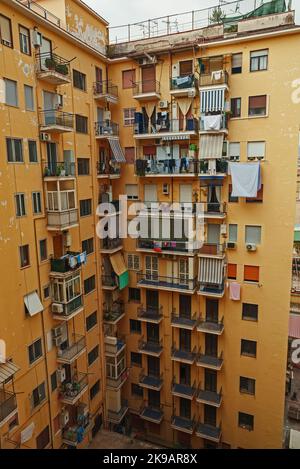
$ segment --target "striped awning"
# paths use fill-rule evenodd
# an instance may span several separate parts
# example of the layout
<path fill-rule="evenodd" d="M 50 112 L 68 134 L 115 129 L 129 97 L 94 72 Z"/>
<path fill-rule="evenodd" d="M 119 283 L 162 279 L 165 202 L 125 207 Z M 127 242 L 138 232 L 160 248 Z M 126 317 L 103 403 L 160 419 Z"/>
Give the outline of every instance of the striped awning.
<path fill-rule="evenodd" d="M 109 140 L 110 147 L 112 151 L 114 159 L 117 162 L 122 163 L 126 162 L 124 153 L 121 147 L 120 142 L 118 138 L 111 138 L 107 139 Z"/>
<path fill-rule="evenodd" d="M 297 339 L 300 339 L 300 315 L 294 314 L 290 314 L 289 319 L 289 337 Z"/>
<path fill-rule="evenodd" d="M 223 134 L 219 135 L 201 135 L 200 138 L 200 142 L 199 157 L 202 158 L 220 158 L 222 157 L 224 136 Z"/>
<path fill-rule="evenodd" d="M 200 93 L 200 112 L 202 113 L 209 112 L 224 111 L 225 103 L 225 91 L 224 87 L 219 89 L 203 90 Z"/>
<path fill-rule="evenodd" d="M 203 258 L 205 257 L 199 259 L 200 264 L 199 265 L 199 279 L 200 283 L 206 283 L 215 284 L 219 285 L 223 283 L 224 277 L 224 259 Z"/>
<path fill-rule="evenodd" d="M 3 384 L 11 379 L 14 375 L 20 368 L 13 363 L 8 361 L 5 363 L 0 363 L 0 385 Z"/>

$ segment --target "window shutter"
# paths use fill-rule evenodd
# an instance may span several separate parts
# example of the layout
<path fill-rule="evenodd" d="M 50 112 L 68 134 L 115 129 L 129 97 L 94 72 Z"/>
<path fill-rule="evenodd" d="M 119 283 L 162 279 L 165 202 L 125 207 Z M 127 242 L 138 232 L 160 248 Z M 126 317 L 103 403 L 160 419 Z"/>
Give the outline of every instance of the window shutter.
<path fill-rule="evenodd" d="M 248 158 L 255 157 L 265 157 L 265 148 L 266 142 L 264 141 L 257 141 L 253 142 L 248 142 L 247 147 L 247 154 Z"/>
<path fill-rule="evenodd" d="M 257 266 L 253 266 L 245 265 L 244 268 L 244 279 L 245 281 L 249 281 L 258 282 L 259 280 L 259 267 Z"/>
<path fill-rule="evenodd" d="M 236 279 L 237 275 L 237 264 L 230 264 L 229 262 L 228 267 L 228 278 L 231 279 Z"/>
<path fill-rule="evenodd" d="M 260 96 L 255 96 L 249 97 L 249 107 L 253 109 L 266 107 L 266 95 L 262 95 Z"/>

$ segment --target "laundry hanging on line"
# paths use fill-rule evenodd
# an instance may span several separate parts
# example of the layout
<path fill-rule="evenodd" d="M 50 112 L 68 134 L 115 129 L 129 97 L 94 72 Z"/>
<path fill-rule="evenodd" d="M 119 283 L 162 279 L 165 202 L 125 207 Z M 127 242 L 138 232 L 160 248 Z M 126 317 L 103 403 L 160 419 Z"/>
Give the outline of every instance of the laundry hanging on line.
<path fill-rule="evenodd" d="M 249 163 L 234 163 L 230 162 L 228 168 L 228 172 L 231 176 L 232 182 L 232 188 L 231 197 L 238 197 L 255 198 L 257 197 L 257 193 L 261 188 L 261 170 L 259 162 Z"/>

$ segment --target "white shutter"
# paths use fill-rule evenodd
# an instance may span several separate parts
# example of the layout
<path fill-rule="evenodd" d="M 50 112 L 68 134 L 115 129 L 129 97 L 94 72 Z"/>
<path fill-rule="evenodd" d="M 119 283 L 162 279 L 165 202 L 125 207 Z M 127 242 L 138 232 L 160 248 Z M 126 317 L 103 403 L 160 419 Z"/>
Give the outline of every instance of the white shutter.
<path fill-rule="evenodd" d="M 253 142 L 248 142 L 247 147 L 247 154 L 248 158 L 255 157 L 265 157 L 265 141 L 257 141 Z"/>
<path fill-rule="evenodd" d="M 246 244 L 249 243 L 260 244 L 261 242 L 261 227 L 259 226 L 246 226 L 245 229 L 245 240 Z"/>
<path fill-rule="evenodd" d="M 144 201 L 147 202 L 156 202 L 157 200 L 157 186 L 154 184 L 145 184 L 144 187 Z"/>
<path fill-rule="evenodd" d="M 240 157 L 240 142 L 230 142 L 229 145 L 229 157 Z"/>
<path fill-rule="evenodd" d="M 192 185 L 190 184 L 180 184 L 180 202 L 183 203 L 191 203 L 192 201 Z"/>

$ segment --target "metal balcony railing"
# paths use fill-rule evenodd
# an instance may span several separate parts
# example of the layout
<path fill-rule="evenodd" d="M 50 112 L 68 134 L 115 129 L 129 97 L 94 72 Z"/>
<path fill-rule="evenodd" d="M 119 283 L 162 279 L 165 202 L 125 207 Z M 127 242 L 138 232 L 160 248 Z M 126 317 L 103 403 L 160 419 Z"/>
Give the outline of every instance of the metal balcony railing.
<path fill-rule="evenodd" d="M 40 119 L 40 127 L 61 127 L 67 130 L 73 130 L 74 126 L 74 115 L 70 113 L 65 112 L 54 109 L 49 109 L 51 110 L 46 110 L 40 111 L 39 115 Z"/>
<path fill-rule="evenodd" d="M 216 159 L 216 174 L 227 174 L 228 170 L 228 163 L 226 160 L 222 159 Z M 199 171 L 201 177 L 202 173 L 204 175 L 212 175 L 209 171 L 209 165 L 207 160 L 203 159 L 199 161 Z"/>
<path fill-rule="evenodd" d="M 143 369 L 139 377 L 139 382 L 140 386 L 151 389 L 158 390 L 158 392 L 161 388 L 163 383 L 163 373 L 159 374 L 157 374 L 145 373 L 145 370 Z"/>
<path fill-rule="evenodd" d="M 104 305 L 103 312 L 104 321 L 107 322 L 114 322 L 118 320 L 125 313 L 124 302 L 121 300 L 117 301 L 116 301 L 109 307 L 106 305 Z"/>
<path fill-rule="evenodd" d="M 122 246 L 122 239 L 118 238 L 105 238 L 100 240 L 100 249 L 103 250 L 111 250 L 116 249 Z"/>
<path fill-rule="evenodd" d="M 179 277 L 172 277 L 162 276 L 157 273 L 151 272 L 147 273 L 139 272 L 137 274 L 137 281 L 138 285 L 146 285 L 159 287 L 178 290 L 177 289 L 189 291 L 193 291 L 197 285 L 197 278 L 190 279 L 183 275 Z"/>
<path fill-rule="evenodd" d="M 72 272 L 82 266 L 86 261 L 86 253 L 68 251 L 65 255 L 60 258 L 51 258 L 51 272 L 64 273 Z"/>
<path fill-rule="evenodd" d="M 118 96 L 118 86 L 114 84 L 113 84 L 111 80 L 103 80 L 105 81 L 100 81 L 94 82 L 93 87 L 94 94 L 95 96 L 100 95 L 108 95 L 114 97 L 112 98 L 117 98 Z"/>
<path fill-rule="evenodd" d="M 196 393 L 197 388 L 196 385 L 196 381 L 194 381 L 192 385 L 178 382 L 175 376 L 174 376 L 172 381 L 172 385 L 171 389 L 173 394 L 182 397 L 189 399 L 193 399 Z"/>
<path fill-rule="evenodd" d="M 167 175 L 172 174 L 176 175 L 185 174 L 183 175 L 189 174 L 193 175 L 198 174 L 199 170 L 199 161 L 196 159 L 187 157 L 175 158 L 167 158 L 162 160 L 154 159 L 147 159 L 146 157 L 140 158 L 135 161 L 135 171 L 136 175 L 140 176 L 153 175 Z"/>
<path fill-rule="evenodd" d="M 152 79 L 153 80 L 145 80 L 133 83 L 133 87 L 132 88 L 134 97 L 138 97 L 138 95 L 149 94 L 159 94 L 160 92 L 160 82 Z"/>
<path fill-rule="evenodd" d="M 143 249 L 156 250 L 156 252 L 174 252 L 172 253 L 181 252 L 195 252 L 198 248 L 196 243 L 186 241 L 174 240 L 175 239 L 170 240 L 144 239 L 137 238 L 137 249 Z"/>
<path fill-rule="evenodd" d="M 198 119 L 194 118 L 187 118 L 186 120 L 182 119 L 169 119 L 161 120 L 157 119 L 156 123 L 149 123 L 148 125 L 144 124 L 135 124 L 135 134 L 153 134 L 154 138 L 156 134 L 165 133 L 175 133 L 177 134 L 183 132 L 197 132 L 199 127 L 198 123 Z"/>
<path fill-rule="evenodd" d="M 193 88 L 197 86 L 197 81 L 193 73 L 190 75 L 186 75 L 180 76 L 173 78 L 170 79 L 170 89 L 171 91 L 176 90 L 180 90 L 184 89 Z"/>
<path fill-rule="evenodd" d="M 214 132 L 212 133 L 221 132 L 227 130 L 228 130 L 228 125 L 229 119 L 227 114 L 223 113 L 222 114 L 214 115 L 213 116 L 209 115 L 205 116 L 206 115 L 202 115 L 199 120 L 199 128 L 201 132 Z"/>
<path fill-rule="evenodd" d="M 200 282 L 199 285 L 199 292 L 204 294 L 208 294 L 212 296 L 216 295 L 217 296 L 221 296 L 224 294 L 225 288 L 224 280 L 223 278 L 222 283 L 218 284 L 214 284 L 205 282 Z"/>
<path fill-rule="evenodd" d="M 222 317 L 221 321 L 213 321 L 206 318 L 202 316 L 201 315 L 197 325 L 197 330 L 200 331 L 210 333 L 218 334 L 218 335 L 222 333 L 224 329 L 224 317 Z"/>
<path fill-rule="evenodd" d="M 142 336 L 142 338 L 138 343 L 138 350 L 142 353 L 143 353 L 151 355 L 158 356 L 162 353 L 163 347 L 163 342 L 161 338 L 161 340 L 157 339 L 157 341 L 148 339 L 145 340 Z"/>
<path fill-rule="evenodd" d="M 104 274 L 101 276 L 102 280 L 102 286 L 107 287 L 117 287 L 118 285 L 117 278 L 114 272 L 110 273 L 112 274 Z"/>
<path fill-rule="evenodd" d="M 111 161 L 107 161 L 109 162 L 97 162 L 97 175 L 101 175 L 114 176 L 120 175 L 121 171 L 121 169 L 120 164 L 116 163 L 113 163 L 112 165 Z"/>
<path fill-rule="evenodd" d="M 182 345 L 176 346 L 174 343 L 171 349 L 171 358 L 175 361 L 177 361 L 191 364 L 195 361 L 197 353 L 197 349 L 195 346 L 192 351 L 185 348 L 180 346 Z"/>
<path fill-rule="evenodd" d="M 227 211 L 227 206 L 226 202 L 221 202 L 223 203 L 217 202 L 204 202 L 200 201 L 201 207 L 203 210 L 205 214 L 210 215 L 217 215 L 217 216 L 221 215 L 225 215 Z"/>
<path fill-rule="evenodd" d="M 187 433 L 192 434 L 194 431 L 196 425 L 196 421 L 195 416 L 193 418 L 183 417 L 176 415 L 173 414 L 171 418 L 171 425 L 172 427 Z"/>
<path fill-rule="evenodd" d="M 50 51 L 48 52 L 40 53 L 36 54 L 36 70 L 38 75 L 44 72 L 53 72 L 57 74 L 62 75 L 64 79 L 71 80 L 70 65 L 69 61 L 62 57 Z"/>
<path fill-rule="evenodd" d="M 197 315 L 196 313 L 192 314 L 189 315 L 176 312 L 176 310 L 173 310 L 171 316 L 171 325 L 177 327 L 181 328 L 192 329 L 196 326 L 197 322 Z"/>
<path fill-rule="evenodd" d="M 88 387 L 88 375 L 85 373 L 76 373 L 70 381 L 64 382 L 61 387 L 61 395 L 63 400 L 66 401 L 70 401 L 70 403 L 78 397 L 84 389 Z"/>
<path fill-rule="evenodd" d="M 108 409 L 107 414 L 107 418 L 109 422 L 116 424 L 120 423 L 122 421 L 128 410 L 128 401 L 123 399 L 121 401 L 120 409 L 118 410 L 112 410 Z"/>
<path fill-rule="evenodd" d="M 213 406 L 218 407 L 221 405 L 222 399 L 222 387 L 221 387 L 219 392 L 215 391 L 208 390 L 200 383 L 196 398 L 197 401 L 202 403 L 206 403 Z"/>
<path fill-rule="evenodd" d="M 221 431 L 222 426 L 221 421 L 219 425 L 219 426 L 206 423 L 199 421 L 196 426 L 196 435 L 201 437 L 212 441 L 219 442 L 221 437 L 222 429 Z"/>
<path fill-rule="evenodd" d="M 197 205 L 196 203 L 188 202 L 182 202 L 174 201 L 171 203 L 166 202 L 148 201 L 142 201 L 143 206 L 140 211 L 140 213 L 151 213 L 156 214 L 154 213 L 160 214 L 158 213 L 174 215 L 178 216 L 180 214 L 184 215 L 185 214 L 192 214 L 196 213 Z M 203 209 L 205 209 L 205 205 L 203 203 Z"/>
<path fill-rule="evenodd" d="M 17 409 L 17 403 L 16 394 L 11 392 L 5 391 L 4 389 L 0 389 L 0 423 L 3 421 L 11 414 Z"/>
<path fill-rule="evenodd" d="M 201 74 L 199 77 L 199 86 L 201 87 L 206 86 L 210 86 L 223 85 L 228 84 L 229 78 L 228 72 L 225 70 L 220 70 L 220 74 L 219 71 L 218 71 L 205 74 Z"/>
<path fill-rule="evenodd" d="M 73 162 L 58 161 L 55 161 L 51 162 L 43 163 L 43 171 L 44 177 L 74 177 L 75 175 L 75 163 Z"/>
<path fill-rule="evenodd" d="M 127 368 L 125 366 L 118 374 L 118 376 L 114 377 L 113 377 L 106 375 L 106 384 L 108 388 L 113 389 L 115 390 L 119 388 L 124 384 L 127 379 L 129 375 L 129 372 Z"/>
<path fill-rule="evenodd" d="M 119 134 L 119 126 L 117 123 L 110 121 L 106 120 L 108 121 L 95 122 L 95 133 L 96 137 L 107 136 L 107 137 L 112 136 L 118 136 Z"/>
<path fill-rule="evenodd" d="M 210 353 L 205 352 L 201 352 L 201 348 L 196 358 L 197 365 L 200 366 L 207 368 L 217 369 L 217 370 L 221 369 L 221 368 L 223 364 L 223 352 L 222 352 L 218 355 L 213 355 Z"/>
<path fill-rule="evenodd" d="M 162 421 L 163 417 L 163 407 L 161 404 L 157 404 L 147 403 L 144 401 L 140 409 L 139 413 L 140 417 L 146 420 L 152 421 L 156 423 L 160 423 Z"/>
<path fill-rule="evenodd" d="M 66 304 L 63 305 L 64 311 L 62 315 L 67 317 L 83 307 L 83 298 L 81 294 L 80 296 L 76 297 Z"/>
<path fill-rule="evenodd" d="M 85 349 L 86 345 L 86 341 L 85 336 L 75 335 L 74 333 L 73 339 L 73 343 L 71 344 L 66 348 L 62 350 L 63 349 L 58 349 L 58 361 L 60 361 L 66 363 L 71 363 L 75 358 L 78 355 Z"/>

